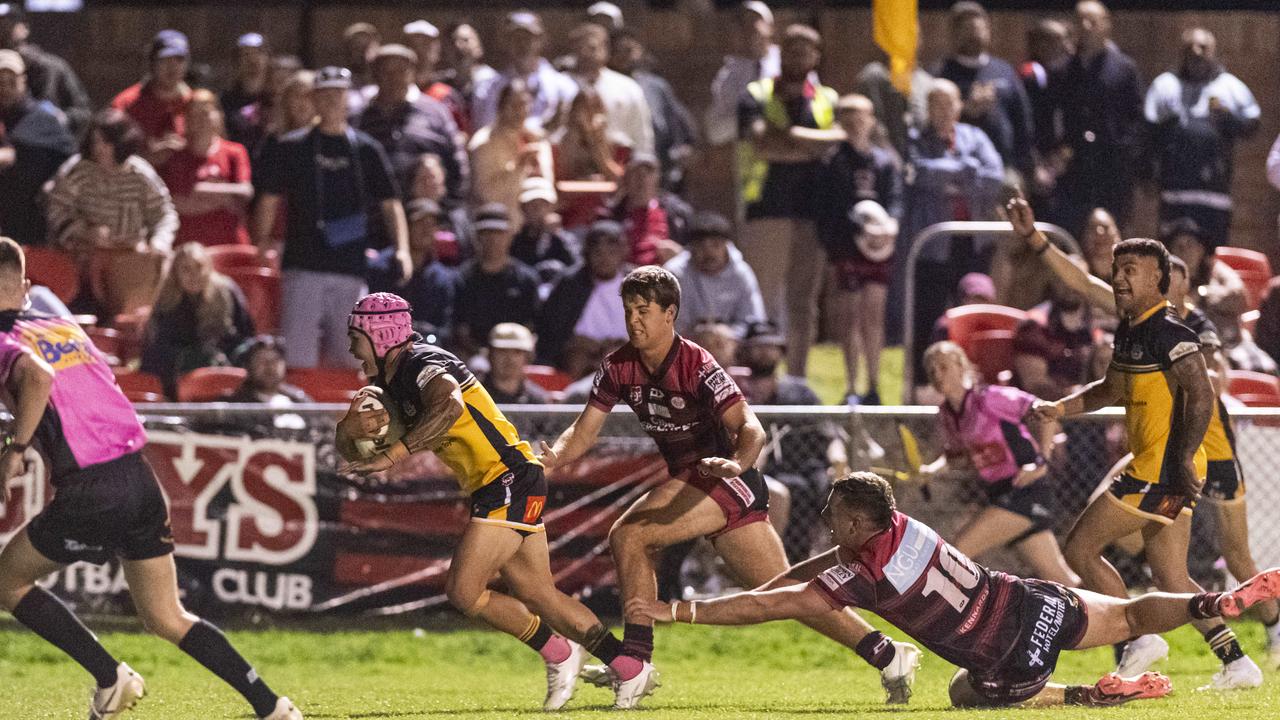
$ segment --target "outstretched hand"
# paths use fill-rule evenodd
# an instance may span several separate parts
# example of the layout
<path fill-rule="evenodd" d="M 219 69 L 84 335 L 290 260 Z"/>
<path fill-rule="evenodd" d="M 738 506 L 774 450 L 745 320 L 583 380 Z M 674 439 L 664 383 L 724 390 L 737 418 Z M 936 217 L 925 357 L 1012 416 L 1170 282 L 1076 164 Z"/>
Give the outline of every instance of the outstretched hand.
<path fill-rule="evenodd" d="M 669 623 L 673 622 L 671 604 L 654 599 L 634 597 L 626 601 L 624 611 L 625 617 L 630 621 L 634 619 L 647 619 L 657 622 Z"/>
<path fill-rule="evenodd" d="M 727 479 L 737 477 L 742 474 L 743 470 L 740 464 L 735 461 L 728 459 L 716 457 L 709 457 L 701 460 L 698 465 L 700 471 L 705 474 L 723 479 Z"/>
<path fill-rule="evenodd" d="M 558 456 L 553 447 L 545 441 L 540 441 L 540 448 L 541 452 L 538 454 L 537 459 L 543 466 L 545 471 L 549 471 L 558 464 Z"/>
<path fill-rule="evenodd" d="M 1019 195 L 1010 199 L 1006 204 L 1006 213 L 1016 236 L 1026 242 L 1030 242 L 1031 236 L 1037 233 L 1035 226 L 1035 217 L 1032 208 L 1023 196 Z"/>

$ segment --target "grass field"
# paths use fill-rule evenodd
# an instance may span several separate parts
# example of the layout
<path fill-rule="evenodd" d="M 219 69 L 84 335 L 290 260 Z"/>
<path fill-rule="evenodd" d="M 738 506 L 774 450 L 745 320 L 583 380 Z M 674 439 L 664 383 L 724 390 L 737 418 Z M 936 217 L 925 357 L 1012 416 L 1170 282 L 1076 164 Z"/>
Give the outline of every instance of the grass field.
<path fill-rule="evenodd" d="M 836 344 L 820 344 L 811 348 L 807 369 L 807 381 L 824 405 L 843 404 L 845 400 L 844 392 L 847 386 L 841 350 Z M 902 394 L 903 368 L 903 349 L 899 347 L 889 347 L 882 353 L 879 377 L 879 388 L 882 404 L 889 405 L 901 403 Z M 864 388 L 865 381 L 861 376 L 858 380 L 858 388 Z"/>
<path fill-rule="evenodd" d="M 477 630 L 417 633 L 406 630 L 325 634 L 289 631 L 231 633 L 234 642 L 249 656 L 273 688 L 294 698 L 309 718 L 493 718 L 545 717 L 539 710 L 545 684 L 538 656 L 503 635 Z M 853 655 L 792 622 L 750 628 L 660 627 L 657 658 L 664 684 L 636 715 L 648 719 L 853 717 L 887 712 L 876 674 Z M 916 694 L 908 708 L 890 711 L 905 718 L 1080 718 L 1106 715 L 1144 720 L 1217 717 L 1244 720 L 1275 718 L 1280 702 L 1280 673 L 1270 673 L 1263 689 L 1226 694 L 1195 692 L 1216 668 L 1216 662 L 1193 629 L 1185 628 L 1168 636 L 1174 651 L 1162 669 L 1174 678 L 1175 696 L 1104 711 L 1084 709 L 948 711 L 945 688 L 953 667 L 928 654 L 917 677 Z M 146 677 L 150 694 L 128 718 L 160 720 L 251 718 L 240 698 L 171 645 L 138 633 L 103 633 L 104 645 Z M 83 718 L 90 678 L 54 649 L 12 624 L 0 626 L 0 719 Z M 1065 682 L 1092 682 L 1111 667 L 1110 649 L 1065 654 L 1058 677 Z M 581 686 L 566 715 L 600 714 L 613 701 L 609 690 Z M 1248 651 L 1261 660 L 1262 636 L 1257 623 L 1241 623 L 1237 628 Z"/>

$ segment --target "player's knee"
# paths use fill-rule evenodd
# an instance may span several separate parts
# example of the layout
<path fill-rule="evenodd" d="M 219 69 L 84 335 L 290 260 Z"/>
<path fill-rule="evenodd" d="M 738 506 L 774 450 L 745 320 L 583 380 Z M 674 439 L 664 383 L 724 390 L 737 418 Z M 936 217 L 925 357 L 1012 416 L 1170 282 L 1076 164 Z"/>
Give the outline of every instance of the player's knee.
<path fill-rule="evenodd" d="M 139 613 L 144 626 L 148 632 L 169 642 L 176 645 L 181 642 L 193 625 L 193 621 L 180 609 L 156 612 L 144 611 Z"/>
<path fill-rule="evenodd" d="M 11 612 L 15 609 L 22 599 L 34 586 L 30 584 L 19 585 L 17 584 L 7 584 L 0 580 L 0 604 L 6 611 Z"/>
<path fill-rule="evenodd" d="M 647 531 L 642 523 L 620 519 L 610 528 L 609 539 L 611 549 L 615 555 L 631 552 L 643 552 L 647 550 L 650 544 Z"/>
<path fill-rule="evenodd" d="M 469 617 L 477 617 L 489 603 L 492 593 L 486 587 L 478 590 L 471 588 L 465 588 L 458 584 L 450 582 L 446 589 L 446 595 L 450 603 L 460 612 Z"/>

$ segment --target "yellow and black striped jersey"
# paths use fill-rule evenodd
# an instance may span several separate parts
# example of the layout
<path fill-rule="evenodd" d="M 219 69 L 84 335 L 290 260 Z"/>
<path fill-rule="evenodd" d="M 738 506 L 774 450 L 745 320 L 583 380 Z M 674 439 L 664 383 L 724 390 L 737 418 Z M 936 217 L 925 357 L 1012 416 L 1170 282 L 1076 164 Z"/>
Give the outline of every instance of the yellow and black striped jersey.
<path fill-rule="evenodd" d="M 454 473 L 461 489 L 469 494 L 525 464 L 539 465 L 529 444 L 521 440 L 516 429 L 498 408 L 487 391 L 458 357 L 438 347 L 423 343 L 415 343 L 405 351 L 393 378 L 382 387 L 394 408 L 403 418 L 407 432 L 423 419 L 428 409 L 422 406 L 421 392 L 431 380 L 442 374 L 451 375 L 461 388 L 464 410 L 433 450 Z"/>
<path fill-rule="evenodd" d="M 1174 363 L 1201 351 L 1198 335 L 1177 319 L 1168 303 L 1163 303 L 1148 310 L 1134 320 L 1123 320 L 1116 332 L 1111 370 L 1123 375 L 1123 401 L 1126 411 L 1126 426 L 1130 448 L 1134 456 L 1125 473 L 1146 483 L 1160 483 L 1178 460 L 1170 455 L 1179 446 L 1181 433 L 1186 432 L 1186 399 L 1181 390 L 1175 391 L 1168 374 Z M 1195 461 L 1199 477 L 1205 477 L 1207 465 L 1205 452 L 1202 445 L 1197 451 Z"/>
<path fill-rule="evenodd" d="M 1206 432 L 1203 444 L 1209 462 L 1231 460 L 1235 458 L 1235 439 L 1230 417 L 1222 399 L 1218 398 L 1215 410 Z M 1211 350 L 1221 350 L 1222 343 L 1216 327 L 1200 308 L 1192 308 L 1183 318 L 1183 323 L 1196 333 L 1203 348 L 1207 353 Z"/>

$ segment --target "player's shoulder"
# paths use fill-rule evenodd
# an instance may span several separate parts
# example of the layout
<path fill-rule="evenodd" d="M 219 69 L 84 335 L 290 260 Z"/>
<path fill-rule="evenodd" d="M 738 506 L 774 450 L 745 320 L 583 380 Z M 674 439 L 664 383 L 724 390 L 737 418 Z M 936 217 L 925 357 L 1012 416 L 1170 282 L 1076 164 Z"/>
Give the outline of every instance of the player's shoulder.
<path fill-rule="evenodd" d="M 700 345 L 680 335 L 677 340 L 679 344 L 675 364 L 682 370 L 689 371 L 702 377 L 708 375 L 720 366 L 711 353 Z"/>
<path fill-rule="evenodd" d="M 629 341 L 605 356 L 601 363 L 601 371 L 607 374 L 629 369 L 639 361 L 639 355 L 634 346 Z"/>
<path fill-rule="evenodd" d="M 417 384 L 422 387 L 442 371 L 450 374 L 461 384 L 473 379 L 470 370 L 460 358 L 447 350 L 426 342 L 415 342 L 408 349 L 407 364 L 416 376 Z M 427 372 L 434 368 L 436 372 Z"/>

